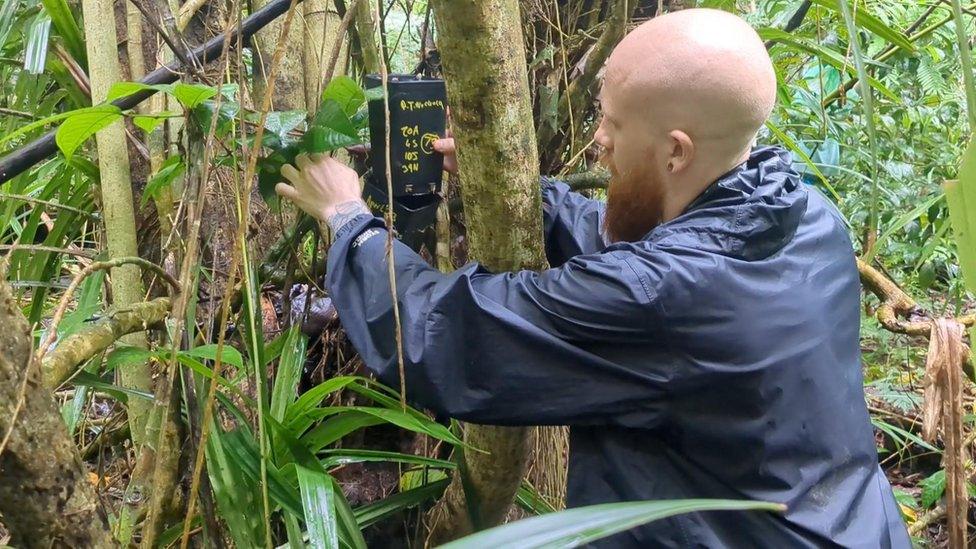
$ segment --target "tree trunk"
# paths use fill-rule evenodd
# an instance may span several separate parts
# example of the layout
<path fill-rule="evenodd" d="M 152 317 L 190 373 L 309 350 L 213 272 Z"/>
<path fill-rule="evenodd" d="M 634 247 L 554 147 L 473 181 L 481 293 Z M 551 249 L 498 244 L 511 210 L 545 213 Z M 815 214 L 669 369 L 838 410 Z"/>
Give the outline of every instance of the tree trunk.
<path fill-rule="evenodd" d="M 29 369 L 32 352 L 29 326 L 0 273 L 0 514 L 12 537 L 11 542 L 15 547 L 112 547 L 112 541 L 96 495 L 77 454 L 49 390 L 42 384 L 40 369 L 36 363 Z"/>
<path fill-rule="evenodd" d="M 109 258 L 138 255 L 129 162 L 123 122 L 119 121 L 98 132 L 95 137 L 98 156 L 102 210 Z M 87 53 L 89 60 L 92 103 L 96 104 L 104 101 L 111 86 L 120 80 L 115 15 L 112 0 L 82 0 Z M 119 307 L 144 301 L 144 291 L 140 268 L 135 265 L 125 265 L 111 269 L 111 285 L 114 304 Z M 130 399 L 127 410 L 133 441 L 138 448 L 145 442 L 146 427 L 152 403 L 139 399 Z M 148 363 L 127 365 L 119 371 L 121 386 L 152 393 L 152 378 Z M 129 345 L 146 347 L 146 338 L 142 332 L 126 336 L 122 341 Z"/>
<path fill-rule="evenodd" d="M 514 0 L 436 0 L 432 2 L 440 33 L 439 42 L 458 151 L 462 197 L 466 218 L 469 256 L 495 271 L 538 270 L 546 266 L 543 244 L 541 201 L 538 183 L 538 162 L 518 1 Z M 460 470 L 431 516 L 430 542 L 437 544 L 501 522 L 507 513 L 525 470 L 530 438 L 528 429 L 472 425 L 465 427 L 465 440 L 470 446 L 491 452 L 464 451 Z"/>

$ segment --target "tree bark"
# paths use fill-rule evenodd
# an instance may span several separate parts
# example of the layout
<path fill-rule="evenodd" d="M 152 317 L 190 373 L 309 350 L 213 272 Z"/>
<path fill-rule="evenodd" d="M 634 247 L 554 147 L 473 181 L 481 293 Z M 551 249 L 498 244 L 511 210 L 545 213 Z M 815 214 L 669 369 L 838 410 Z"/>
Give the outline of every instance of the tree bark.
<path fill-rule="evenodd" d="M 123 123 L 119 121 L 98 132 L 95 137 L 98 156 L 102 210 L 109 257 L 138 256 L 135 220 L 128 154 Z M 92 102 L 96 104 L 104 101 L 111 86 L 120 80 L 115 17 L 112 0 L 82 0 L 87 52 L 89 60 Z M 135 265 L 124 265 L 111 270 L 111 285 L 114 305 L 122 307 L 143 301 L 144 291 L 140 268 Z M 145 443 L 146 428 L 152 406 L 150 402 L 133 399 L 128 408 L 128 414 L 133 441 L 137 447 Z M 133 364 L 121 369 L 119 374 L 121 386 L 152 393 L 152 378 L 148 364 Z M 146 341 L 145 334 L 137 333 L 126 336 L 123 341 L 129 345 L 145 347 Z"/>
<path fill-rule="evenodd" d="M 466 216 L 469 256 L 495 271 L 538 270 L 547 266 L 543 246 L 541 199 L 538 184 L 538 156 L 535 140 L 519 7 L 517 0 L 436 0 L 432 2 L 440 33 L 439 41 L 458 150 L 462 199 Z M 465 426 L 465 440 L 470 446 L 491 452 L 464 451 L 458 474 L 431 515 L 430 542 L 437 544 L 501 522 L 506 515 L 524 473 L 529 446 L 529 429 L 471 425 Z"/>
<path fill-rule="evenodd" d="M 96 495 L 89 481 L 49 390 L 41 382 L 40 367 L 28 368 L 31 355 L 30 328 L 4 281 L 4 276 L 0 274 L 0 514 L 12 537 L 11 542 L 15 547 L 112 547 L 112 542 L 105 518 L 101 513 Z"/>

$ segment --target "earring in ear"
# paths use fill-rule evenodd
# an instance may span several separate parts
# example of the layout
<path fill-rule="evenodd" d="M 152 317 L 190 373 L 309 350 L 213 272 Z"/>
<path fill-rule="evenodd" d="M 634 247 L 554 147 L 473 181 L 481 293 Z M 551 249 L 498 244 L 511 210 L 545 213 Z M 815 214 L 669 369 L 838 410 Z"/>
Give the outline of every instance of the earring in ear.
<path fill-rule="evenodd" d="M 674 168 L 674 163 L 669 161 L 667 164 L 667 171 L 669 172 L 673 172 Z"/>

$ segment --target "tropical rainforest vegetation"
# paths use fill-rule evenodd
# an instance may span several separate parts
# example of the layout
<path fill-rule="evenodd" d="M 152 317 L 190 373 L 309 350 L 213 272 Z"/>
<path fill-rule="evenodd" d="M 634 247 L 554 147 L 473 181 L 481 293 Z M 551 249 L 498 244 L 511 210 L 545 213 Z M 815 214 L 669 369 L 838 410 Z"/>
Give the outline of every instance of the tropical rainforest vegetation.
<path fill-rule="evenodd" d="M 749 21 L 766 41 L 779 79 L 777 108 L 759 141 L 789 147 L 806 183 L 827 195 L 845 216 L 858 253 L 864 287 L 862 337 L 865 388 L 881 460 L 914 540 L 921 546 L 941 546 L 975 533 L 971 452 L 976 441 L 972 361 L 965 343 L 976 318 L 976 152 L 967 149 L 976 117 L 971 51 L 976 6 L 957 0 L 489 0 L 290 0 L 0 0 L 0 546 L 89 546 L 384 547 L 436 545 L 500 522 L 546 515 L 498 538 L 468 538 L 467 544 L 569 543 L 583 524 L 591 536 L 700 506 L 745 507 L 731 502 L 653 502 L 554 515 L 563 505 L 566 437 L 563 428 L 503 429 L 464 425 L 406 405 L 399 390 L 373 381 L 344 335 L 322 280 L 328 232 L 273 197 L 279 167 L 300 151 L 331 152 L 367 170 L 360 145 L 368 141 L 367 101 L 382 99 L 382 89 L 363 89 L 365 74 L 418 73 L 456 79 L 462 118 L 482 107 L 466 101 L 463 72 L 497 70 L 478 49 L 491 48 L 502 77 L 526 73 L 533 125 L 506 130 L 534 137 L 538 156 L 519 168 L 491 166 L 492 144 L 471 157 L 477 165 L 446 181 L 434 226 L 424 237 L 422 253 L 445 271 L 474 258 L 495 269 L 541 268 L 540 256 L 515 239 L 479 240 L 486 227 L 515 225 L 498 204 L 527 188 L 503 183 L 507 169 L 560 176 L 580 191 L 601 197 L 606 180 L 593 145 L 601 67 L 626 30 L 658 13 L 697 5 L 732 11 Z M 471 22 L 482 22 L 510 40 L 486 41 Z"/>

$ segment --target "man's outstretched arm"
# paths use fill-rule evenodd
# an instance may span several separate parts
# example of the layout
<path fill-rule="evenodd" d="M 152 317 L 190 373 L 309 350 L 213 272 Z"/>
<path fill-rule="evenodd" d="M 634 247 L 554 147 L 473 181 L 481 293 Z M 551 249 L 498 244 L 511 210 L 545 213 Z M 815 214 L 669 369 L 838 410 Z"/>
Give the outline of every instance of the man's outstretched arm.
<path fill-rule="evenodd" d="M 653 281 L 641 280 L 625 251 L 577 257 L 548 271 L 492 274 L 473 263 L 451 274 L 440 273 L 406 246 L 394 240 L 393 253 L 408 398 L 447 415 L 474 422 L 498 424 L 609 424 L 623 421 L 651 425 L 661 413 L 670 374 L 618 364 L 587 350 L 589 346 L 655 340 L 652 300 Z M 353 201 L 335 197 L 344 193 L 333 193 L 329 200 L 343 200 L 338 204 L 312 206 L 310 212 L 325 212 L 336 230 L 336 239 L 330 251 L 327 284 L 348 336 L 369 367 L 387 384 L 399 386 L 392 292 L 387 271 L 387 235 L 383 223 Z M 332 174 L 351 181 L 347 195 L 358 189 L 355 173 L 328 159 L 319 174 Z M 300 189 L 281 188 L 282 195 L 301 194 L 304 181 L 285 172 Z M 315 202 L 313 190 L 297 201 L 303 208 Z"/>

